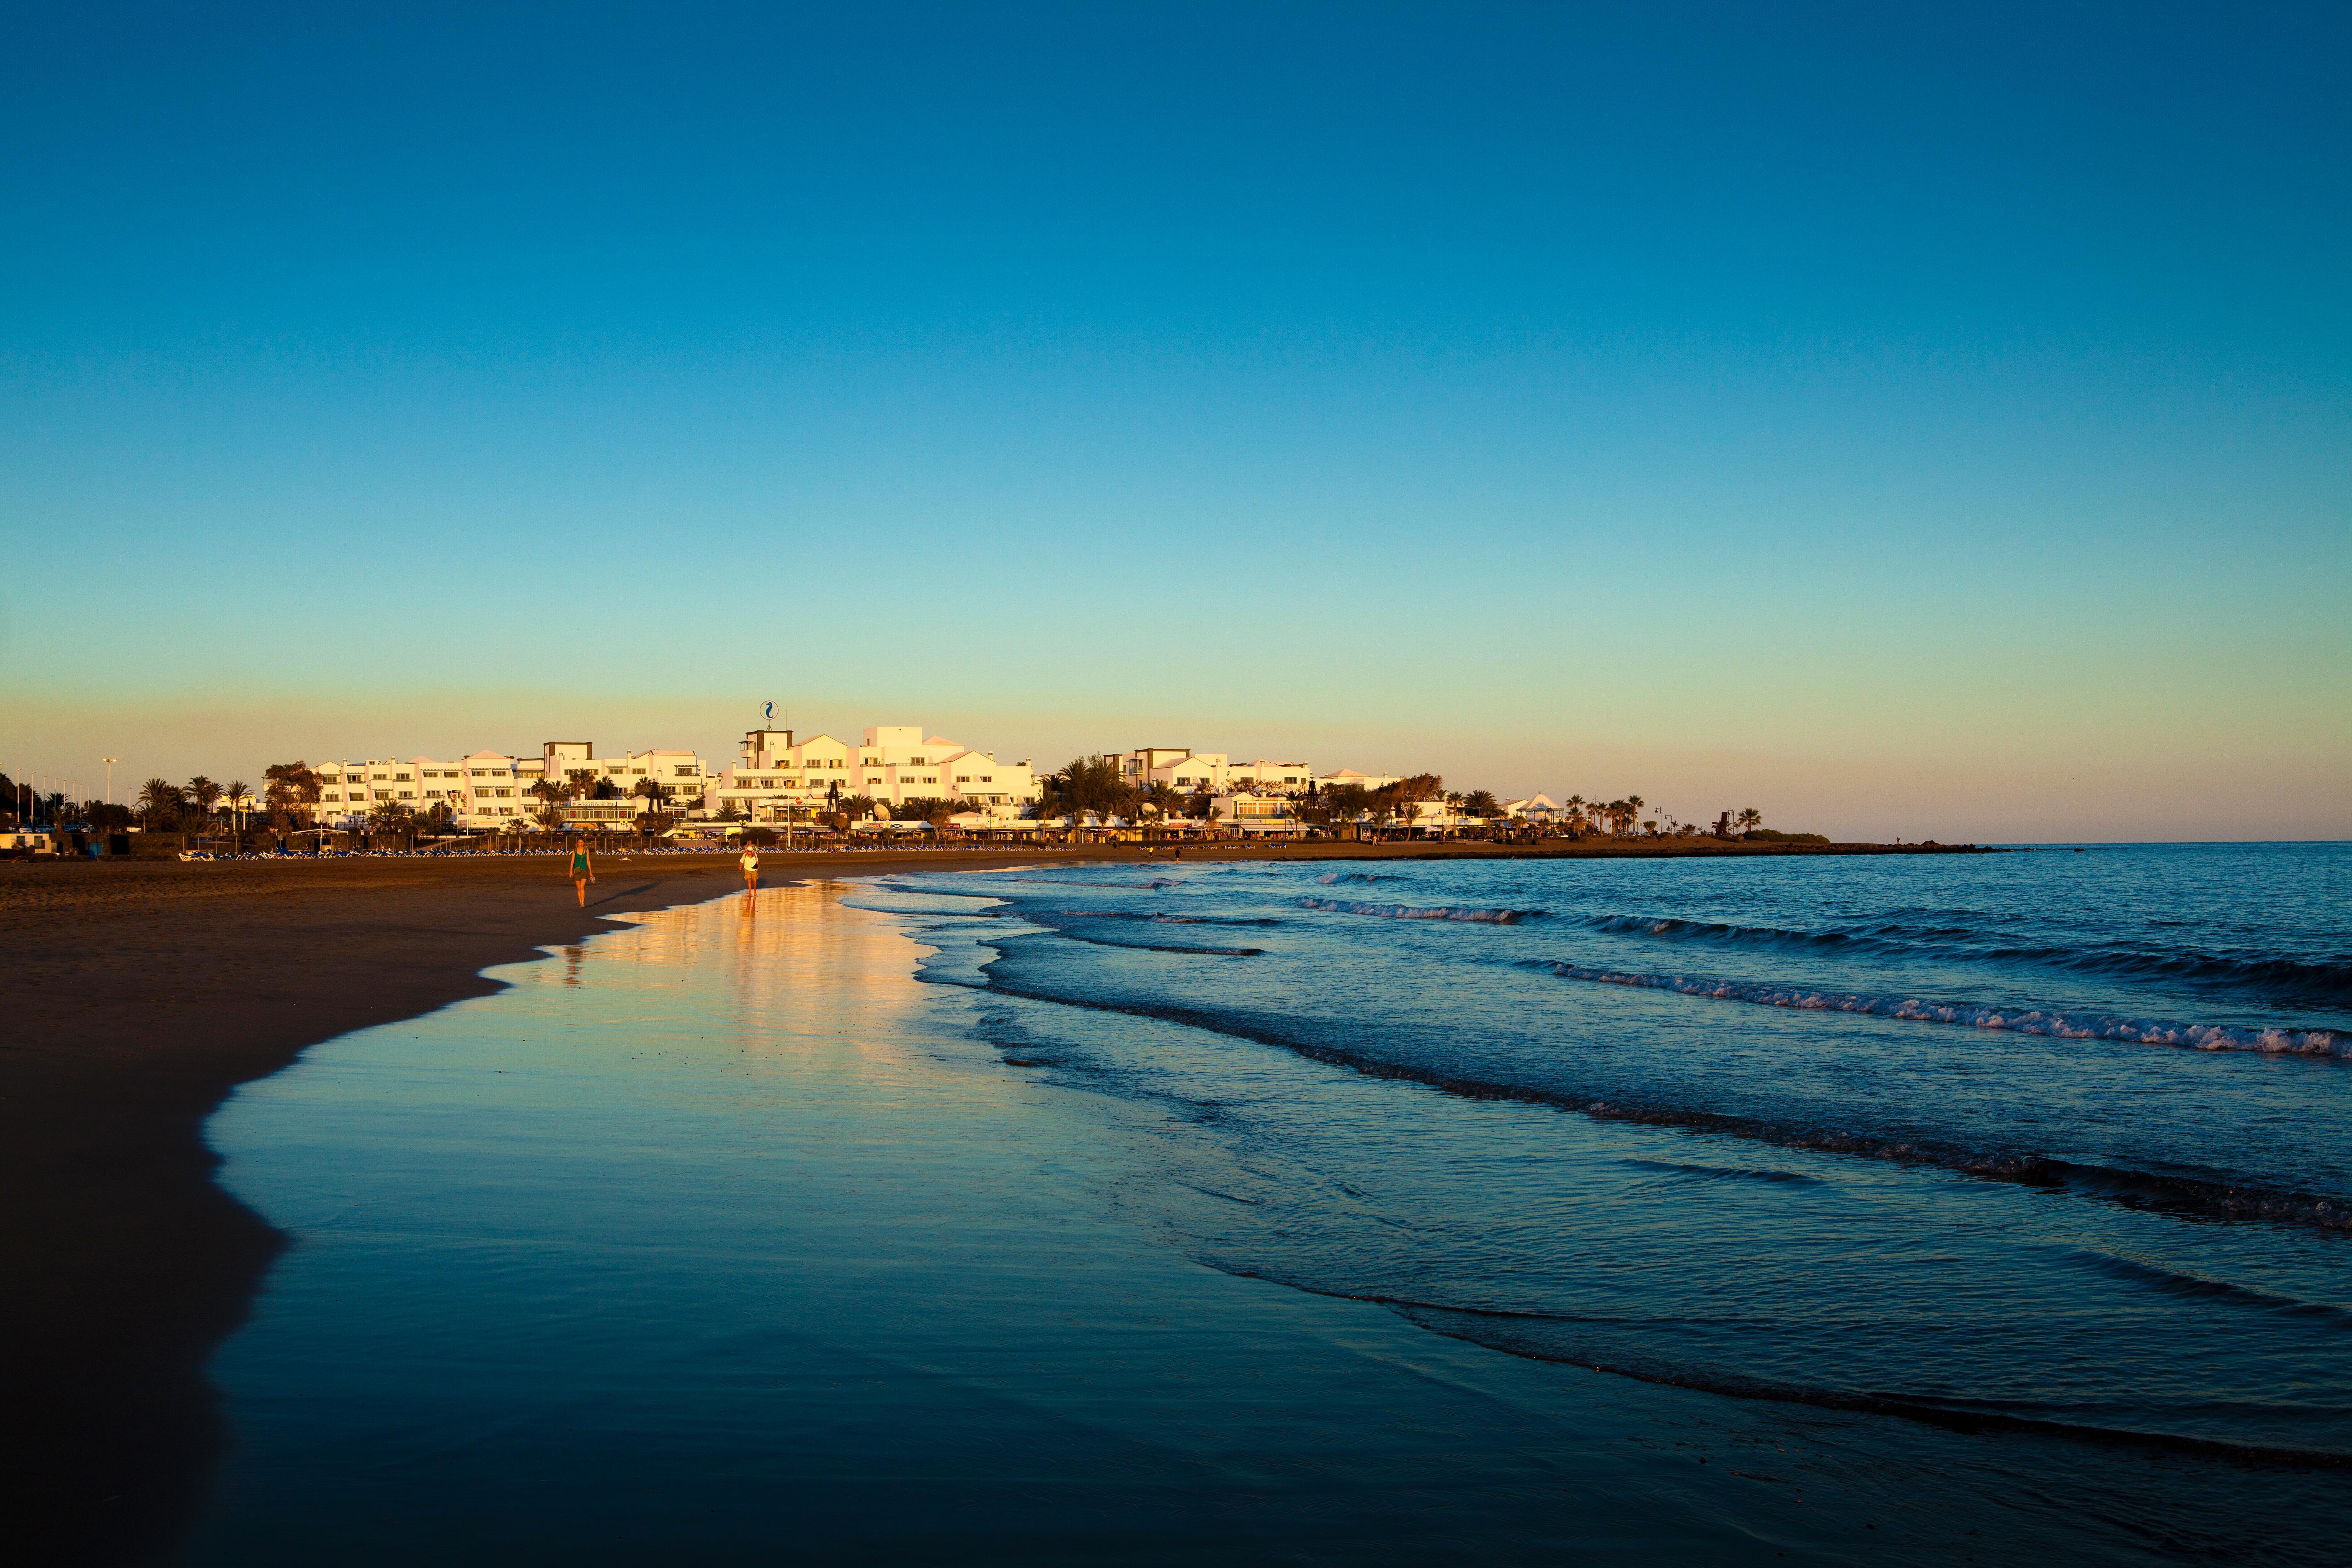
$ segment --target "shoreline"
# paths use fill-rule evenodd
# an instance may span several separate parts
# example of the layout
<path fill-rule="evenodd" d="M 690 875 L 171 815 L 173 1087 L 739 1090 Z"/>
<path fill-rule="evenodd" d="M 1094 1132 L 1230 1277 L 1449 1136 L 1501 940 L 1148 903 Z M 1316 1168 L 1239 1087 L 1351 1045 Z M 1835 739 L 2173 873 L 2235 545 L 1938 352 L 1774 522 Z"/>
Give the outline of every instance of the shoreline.
<path fill-rule="evenodd" d="M 731 853 L 602 858 L 587 909 L 562 901 L 568 884 L 550 859 L 535 857 L 214 862 L 79 862 L 0 866 L 0 931 L 9 945 L 0 997 L 15 1025 L 0 1055 L 0 1156 L 11 1198 L 0 1233 L 23 1280 L 0 1309 L 8 1348 L 5 1389 L 31 1457 L 12 1478 L 35 1543 L 54 1559 L 132 1563 L 167 1557 L 199 1507 L 227 1438 L 205 1361 L 240 1323 L 287 1238 L 219 1187 L 203 1124 L 236 1087 L 279 1071 L 312 1045 L 502 989 L 482 972 L 612 928 L 604 916 L 698 902 L 740 888 Z M 1431 843 L 1193 846 L 1184 859 L 1417 859 L 1972 852 L 1961 847 L 1741 845 L 1642 840 L 1547 846 Z M 1071 848 L 761 852 L 775 884 L 912 868 L 990 869 L 1061 860 L 1157 863 L 1176 858 L 1139 845 Z"/>

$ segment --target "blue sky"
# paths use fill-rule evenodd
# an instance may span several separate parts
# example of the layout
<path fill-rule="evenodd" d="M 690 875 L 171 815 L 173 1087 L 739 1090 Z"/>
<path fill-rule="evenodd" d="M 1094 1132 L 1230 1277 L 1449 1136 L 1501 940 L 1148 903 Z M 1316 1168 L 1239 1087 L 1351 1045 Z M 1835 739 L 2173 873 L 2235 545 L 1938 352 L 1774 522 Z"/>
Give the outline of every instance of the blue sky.
<path fill-rule="evenodd" d="M 554 733 L 725 751 L 769 698 L 803 731 L 914 721 L 1016 757 L 1158 743 L 1444 773 L 1506 791 L 1639 793 L 1689 817 L 1753 803 L 1783 825 L 1949 837 L 2341 837 L 2352 832 L 2352 342 L 2347 19 L 2340 9 L 1952 9 L 1171 7 L 608 9 L 485 6 L 357 18 L 303 10 L 62 10 L 16 18 L 0 110 L 0 540 L 18 570 L 0 588 L 0 769 L 250 776 L 284 756 L 530 748 Z"/>

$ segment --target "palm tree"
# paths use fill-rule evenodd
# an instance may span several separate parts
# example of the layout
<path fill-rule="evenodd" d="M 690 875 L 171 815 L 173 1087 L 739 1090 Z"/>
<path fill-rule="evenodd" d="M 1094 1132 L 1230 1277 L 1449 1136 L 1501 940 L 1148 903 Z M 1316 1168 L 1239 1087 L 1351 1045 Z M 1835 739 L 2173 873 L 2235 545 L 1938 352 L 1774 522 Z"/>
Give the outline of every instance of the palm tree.
<path fill-rule="evenodd" d="M 666 799 L 662 784 L 652 777 L 637 779 L 631 790 L 631 794 L 647 800 L 647 813 L 659 813 L 662 809 Z"/>
<path fill-rule="evenodd" d="M 1089 811 L 1104 816 L 1131 813 L 1139 791 L 1121 775 L 1118 763 L 1097 753 L 1078 758 L 1042 781 L 1038 815 L 1045 816 L 1066 815 L 1076 818 Z"/>
<path fill-rule="evenodd" d="M 1496 798 L 1491 792 L 1481 789 L 1470 792 L 1459 799 L 1459 807 L 1465 815 L 1483 819 L 1490 818 L 1499 814 L 1500 805 Z"/>
<path fill-rule="evenodd" d="M 185 787 L 185 795 L 197 808 L 202 816 L 208 820 L 215 805 L 222 795 L 221 786 L 205 775 L 200 774 L 191 778 Z"/>
<path fill-rule="evenodd" d="M 1763 820 L 1759 812 L 1751 806 L 1741 809 L 1735 819 L 1735 824 L 1741 831 L 1745 832 L 1759 827 Z"/>
<path fill-rule="evenodd" d="M 225 793 L 232 812 L 236 816 L 236 825 L 240 832 L 243 825 L 242 816 L 244 805 L 249 795 L 249 787 L 243 780 L 235 780 L 226 785 Z"/>
<path fill-rule="evenodd" d="M 1163 817 L 1173 814 L 1181 806 L 1183 797 L 1166 781 L 1155 781 L 1143 791 L 1137 808 L 1139 812 Z"/>
<path fill-rule="evenodd" d="M 175 819 L 183 803 L 182 791 L 168 781 L 155 776 L 145 783 L 137 797 L 137 809 L 145 820 L 144 825 L 153 831 L 166 819 Z"/>

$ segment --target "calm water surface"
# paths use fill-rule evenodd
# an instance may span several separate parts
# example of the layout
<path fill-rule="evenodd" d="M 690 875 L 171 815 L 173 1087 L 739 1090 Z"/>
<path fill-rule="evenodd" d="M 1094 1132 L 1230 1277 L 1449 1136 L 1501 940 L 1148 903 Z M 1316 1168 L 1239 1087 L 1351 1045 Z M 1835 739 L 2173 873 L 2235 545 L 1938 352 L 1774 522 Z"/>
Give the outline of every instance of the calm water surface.
<path fill-rule="evenodd" d="M 1716 1561 L 2342 1561 L 2352 1456 L 2352 857 L 2337 847 L 2209 847 L 1937 859 L 1118 867 L 910 877 L 675 910 L 508 977 L 507 994 L 324 1047 L 215 1119 L 231 1186 L 299 1240 L 217 1370 L 243 1438 L 194 1560 L 635 1561 L 665 1547 L 723 1560 L 776 1555 L 1184 1556 L 1235 1537 L 1279 1561 L 1581 1556 Z"/>

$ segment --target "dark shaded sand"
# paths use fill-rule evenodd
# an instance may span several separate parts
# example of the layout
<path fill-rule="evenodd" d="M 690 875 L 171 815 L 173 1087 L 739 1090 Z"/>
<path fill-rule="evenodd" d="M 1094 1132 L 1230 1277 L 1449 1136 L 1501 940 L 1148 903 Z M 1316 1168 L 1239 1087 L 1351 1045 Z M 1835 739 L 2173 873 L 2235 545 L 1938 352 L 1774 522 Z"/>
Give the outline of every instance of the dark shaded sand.
<path fill-rule="evenodd" d="M 166 1558 L 194 1513 L 226 1436 L 202 1364 L 241 1320 L 284 1237 L 216 1186 L 202 1123 L 236 1085 L 278 1071 L 307 1046 L 496 990 L 480 972 L 605 928 L 605 915 L 699 900 L 741 886 L 731 855 L 605 858 L 583 912 L 557 858 L 214 863 L 0 864 L 0 1245 L 9 1264 L 0 1303 L 0 1394 L 11 1421 L 15 1533 L 41 1563 L 142 1563 Z M 1168 856 L 1122 849 L 763 855 L 763 881 L 802 875 L 866 875 L 911 867 L 972 869 L 1071 858 L 1167 863 Z M 1185 858 L 1419 858 L 1498 853 L 1486 846 L 1328 844 L 1288 849 L 1189 850 Z M 1566 846 L 1568 854 L 1790 853 L 1786 847 L 1683 843 Z"/>

